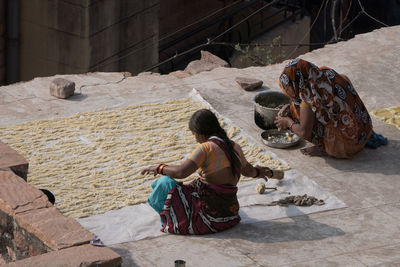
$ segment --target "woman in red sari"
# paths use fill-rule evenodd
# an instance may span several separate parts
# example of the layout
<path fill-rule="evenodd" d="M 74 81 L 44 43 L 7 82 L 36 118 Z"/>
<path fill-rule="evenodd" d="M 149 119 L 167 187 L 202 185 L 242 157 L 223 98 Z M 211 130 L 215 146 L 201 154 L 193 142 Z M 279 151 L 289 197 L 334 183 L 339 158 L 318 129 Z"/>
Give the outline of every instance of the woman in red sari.
<path fill-rule="evenodd" d="M 319 68 L 313 64 L 301 59 L 294 59 L 285 67 L 279 79 L 279 84 L 283 92 L 291 99 L 290 112 L 291 116 L 278 116 L 275 122 L 278 128 L 284 129 L 288 128 L 294 133 L 313 143 L 316 146 L 302 150 L 303 154 L 314 155 L 320 155 L 325 153 L 336 158 L 350 158 L 363 149 L 372 133 L 372 124 L 370 116 L 367 110 L 347 76 L 338 73 L 332 69 L 325 67 Z"/>
<path fill-rule="evenodd" d="M 231 228 L 240 222 L 239 205 L 237 198 L 237 184 L 241 175 L 256 178 L 265 178 L 270 177 L 274 174 L 268 167 L 252 166 L 246 159 L 239 145 L 229 139 L 224 130 L 220 125 L 216 116 L 209 109 L 202 109 L 195 112 L 190 119 L 189 127 L 199 144 L 189 157 L 181 165 L 173 166 L 162 164 L 151 166 L 143 170 L 142 174 L 152 173 L 165 175 L 152 183 L 153 191 L 148 199 L 148 203 L 160 214 L 162 225 L 161 231 L 179 234 L 193 234 L 198 235 L 219 232 Z M 199 169 L 200 177 L 187 184 L 175 180 L 174 178 L 182 179 L 187 177 Z"/>

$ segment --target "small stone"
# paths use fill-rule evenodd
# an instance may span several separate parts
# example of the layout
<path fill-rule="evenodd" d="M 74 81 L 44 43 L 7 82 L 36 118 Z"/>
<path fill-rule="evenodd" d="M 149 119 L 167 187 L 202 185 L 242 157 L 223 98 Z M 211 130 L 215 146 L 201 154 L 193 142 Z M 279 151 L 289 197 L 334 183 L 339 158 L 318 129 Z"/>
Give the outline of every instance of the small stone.
<path fill-rule="evenodd" d="M 206 61 L 200 60 L 194 60 L 188 64 L 184 71 L 192 75 L 205 71 L 210 71 L 214 69 L 219 67 L 220 66 Z"/>
<path fill-rule="evenodd" d="M 201 51 L 201 59 L 199 60 L 195 60 L 189 63 L 185 69 L 184 71 L 192 75 L 205 71 L 210 71 L 216 68 L 221 67 L 229 67 L 229 64 L 224 60 L 218 57 L 207 51 Z"/>
<path fill-rule="evenodd" d="M 264 193 L 266 188 L 264 183 L 260 183 L 256 186 L 256 190 L 259 194 L 263 194 Z"/>
<path fill-rule="evenodd" d="M 50 94 L 58 98 L 65 99 L 73 95 L 74 95 L 75 87 L 75 83 L 66 79 L 60 78 L 55 78 L 50 84 Z"/>
<path fill-rule="evenodd" d="M 229 64 L 224 60 L 207 51 L 203 51 L 202 49 L 201 54 L 201 60 L 204 61 L 211 63 L 220 67 L 229 67 Z"/>
<path fill-rule="evenodd" d="M 235 80 L 241 87 L 242 88 L 247 91 L 252 91 L 257 89 L 261 87 L 263 83 L 263 81 L 261 80 L 250 78 L 241 77 L 237 77 Z"/>

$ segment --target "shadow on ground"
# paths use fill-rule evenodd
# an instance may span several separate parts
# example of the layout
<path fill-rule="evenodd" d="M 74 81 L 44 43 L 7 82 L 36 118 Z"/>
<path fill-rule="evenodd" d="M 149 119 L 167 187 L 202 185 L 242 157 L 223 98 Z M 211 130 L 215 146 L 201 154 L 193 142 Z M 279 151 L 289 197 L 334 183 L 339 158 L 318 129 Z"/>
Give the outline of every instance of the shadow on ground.
<path fill-rule="evenodd" d="M 357 171 L 365 173 L 378 173 L 387 175 L 391 175 L 398 174 L 399 170 L 398 170 L 400 159 L 400 140 L 389 140 L 387 145 L 379 147 L 375 149 L 366 148 L 358 154 L 352 159 L 337 159 L 330 157 L 325 157 L 326 163 L 332 167 L 340 171 L 346 172 Z"/>
<path fill-rule="evenodd" d="M 293 241 L 300 241 L 321 240 L 330 237 L 343 235 L 346 233 L 339 228 L 337 228 L 312 220 L 309 216 L 304 214 L 299 216 L 295 216 L 291 217 L 290 210 L 292 211 L 298 210 L 296 206 L 293 206 L 292 209 L 287 209 L 287 215 L 293 221 L 289 222 L 267 221 L 262 221 L 246 224 L 241 224 L 229 230 L 213 235 L 205 236 L 208 238 L 235 239 L 241 239 L 256 243 L 275 243 Z"/>
<path fill-rule="evenodd" d="M 132 258 L 133 258 L 131 251 L 130 251 L 127 249 L 111 247 L 109 248 L 111 249 L 120 255 L 122 259 L 122 266 L 137 267 L 142 266 L 135 263 Z"/>

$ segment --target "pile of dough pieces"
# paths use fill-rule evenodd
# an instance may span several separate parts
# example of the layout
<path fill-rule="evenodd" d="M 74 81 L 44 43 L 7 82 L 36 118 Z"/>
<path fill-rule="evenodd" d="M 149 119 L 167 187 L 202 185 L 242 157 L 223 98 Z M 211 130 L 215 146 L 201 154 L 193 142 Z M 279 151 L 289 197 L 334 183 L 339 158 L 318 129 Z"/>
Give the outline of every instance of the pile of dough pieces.
<path fill-rule="evenodd" d="M 151 182 L 156 178 L 152 175 L 141 176 L 140 172 L 144 167 L 160 163 L 171 164 L 179 164 L 187 157 L 197 144 L 188 127 L 190 116 L 205 105 L 188 98 L 159 103 L 145 104 L 109 110 L 105 109 L 84 113 L 78 113 L 73 116 L 25 123 L 12 126 L 0 127 L 0 139 L 26 157 L 30 164 L 28 178 L 28 183 L 39 188 L 44 188 L 53 192 L 56 198 L 56 206 L 64 215 L 74 218 L 85 217 L 145 202 L 151 191 Z M 229 137 L 241 145 L 248 161 L 254 164 L 264 165 L 276 169 L 285 170 L 290 168 L 271 158 L 266 149 L 248 141 L 237 126 L 228 125 L 223 118 L 219 118 L 222 125 L 227 131 Z M 189 181 L 196 177 L 192 175 L 183 181 Z"/>
<path fill-rule="evenodd" d="M 393 125 L 399 129 L 400 131 L 400 106 L 393 106 L 395 107 L 391 107 L 383 109 L 372 111 L 371 114 L 382 120 L 387 123 Z"/>

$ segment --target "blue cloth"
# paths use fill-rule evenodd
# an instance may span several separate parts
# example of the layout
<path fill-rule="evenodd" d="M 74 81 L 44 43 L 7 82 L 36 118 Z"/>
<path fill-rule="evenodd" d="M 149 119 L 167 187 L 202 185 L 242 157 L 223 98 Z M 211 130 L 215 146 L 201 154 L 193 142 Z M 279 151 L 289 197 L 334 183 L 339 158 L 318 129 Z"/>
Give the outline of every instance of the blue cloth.
<path fill-rule="evenodd" d="M 153 190 L 149 197 L 147 201 L 150 205 L 152 207 L 160 214 L 164 206 L 165 201 L 169 192 L 178 182 L 168 176 L 163 176 L 153 182 L 151 186 L 152 186 Z"/>
<path fill-rule="evenodd" d="M 370 137 L 365 146 L 369 148 L 375 149 L 380 146 L 383 145 L 387 145 L 387 138 L 380 134 L 376 134 L 373 130 L 372 133 Z"/>

